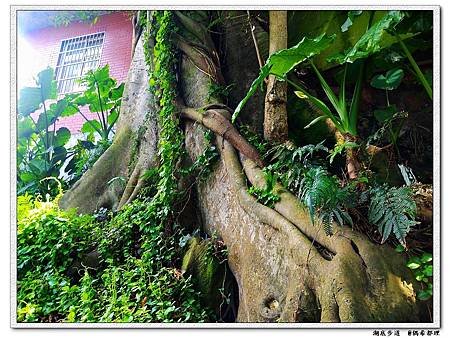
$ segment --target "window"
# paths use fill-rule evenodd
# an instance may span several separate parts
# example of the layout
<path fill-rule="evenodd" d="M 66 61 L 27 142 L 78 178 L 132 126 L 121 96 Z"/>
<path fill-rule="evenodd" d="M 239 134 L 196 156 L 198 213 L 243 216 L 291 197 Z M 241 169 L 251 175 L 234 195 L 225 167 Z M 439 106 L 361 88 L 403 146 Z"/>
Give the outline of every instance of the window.
<path fill-rule="evenodd" d="M 75 92 L 82 90 L 84 88 L 75 80 L 79 79 L 89 71 L 97 68 L 99 64 L 104 38 L 104 33 L 94 33 L 96 34 L 86 35 L 62 41 L 55 72 L 57 82 L 58 94 L 60 95 L 68 93 Z"/>

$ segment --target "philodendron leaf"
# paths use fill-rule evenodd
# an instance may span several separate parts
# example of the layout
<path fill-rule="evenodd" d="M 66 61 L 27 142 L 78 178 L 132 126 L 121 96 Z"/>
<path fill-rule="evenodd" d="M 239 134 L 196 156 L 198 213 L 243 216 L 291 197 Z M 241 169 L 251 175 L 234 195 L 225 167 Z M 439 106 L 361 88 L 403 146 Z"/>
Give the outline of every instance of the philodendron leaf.
<path fill-rule="evenodd" d="M 54 146 L 56 147 L 60 147 L 65 145 L 69 140 L 71 136 L 70 130 L 64 127 L 60 127 L 56 132 L 56 134 L 54 140 Z"/>
<path fill-rule="evenodd" d="M 55 103 L 51 104 L 49 108 L 49 113 L 56 118 L 60 117 L 67 108 L 68 107 L 68 103 L 67 100 L 63 99 L 62 99 L 60 100 L 59 100 Z"/>
<path fill-rule="evenodd" d="M 57 87 L 56 82 L 54 79 L 54 72 L 52 68 L 48 68 L 38 73 L 37 79 L 37 83 L 40 88 L 41 88 L 41 92 L 43 100 L 52 99 L 56 99 L 57 97 Z"/>
<path fill-rule="evenodd" d="M 266 64 L 271 64 L 270 74 L 275 75 L 280 78 L 284 78 L 288 72 L 292 70 L 296 66 L 327 48 L 333 41 L 335 39 L 335 35 L 329 36 L 323 34 L 313 39 L 303 38 L 298 44 L 291 48 L 278 51 L 272 54 L 267 61 Z"/>
<path fill-rule="evenodd" d="M 111 90 L 109 93 L 109 98 L 112 100 L 117 100 L 121 98 L 123 94 L 124 87 L 124 83 L 121 83 L 120 85 L 115 88 L 111 89 Z"/>
<path fill-rule="evenodd" d="M 101 125 L 99 121 L 95 120 L 89 120 L 91 121 L 86 121 L 83 125 L 81 131 L 84 133 L 93 133 L 97 131 L 97 132 L 101 130 Z"/>
<path fill-rule="evenodd" d="M 21 118 L 18 122 L 18 138 L 24 138 L 26 139 L 30 137 L 34 132 L 34 123 L 31 117 L 24 117 L 26 118 Z"/>
<path fill-rule="evenodd" d="M 23 116 L 27 116 L 38 109 L 42 102 L 40 89 L 36 87 L 25 87 L 20 90 L 19 98 L 18 103 L 18 114 Z"/>
<path fill-rule="evenodd" d="M 378 109 L 374 111 L 374 115 L 375 117 L 379 123 L 383 123 L 393 118 L 393 117 L 397 111 L 397 109 L 395 105 L 391 105 L 384 109 Z"/>
<path fill-rule="evenodd" d="M 265 65 L 261 68 L 259 76 L 252 83 L 249 90 L 243 100 L 238 105 L 233 114 L 232 122 L 234 122 L 244 105 L 255 92 L 259 86 L 263 84 L 265 78 L 270 74 L 274 75 L 281 79 L 283 79 L 294 67 L 315 55 L 326 49 L 331 43 L 334 40 L 335 36 L 327 36 L 323 34 L 313 39 L 304 38 L 296 45 L 288 49 L 284 49 L 271 54 Z"/>
<path fill-rule="evenodd" d="M 387 32 L 385 31 L 392 29 L 403 19 L 405 14 L 402 11 L 394 10 L 387 13 L 387 14 L 367 30 L 350 50 L 344 54 L 338 54 L 328 59 L 328 61 L 335 61 L 341 64 L 348 62 L 352 63 L 353 62 L 360 58 L 365 58 L 373 54 L 386 47 L 381 44 L 383 38 Z"/>
<path fill-rule="evenodd" d="M 390 70 L 385 73 L 387 74 L 382 74 L 374 76 L 371 81 L 371 86 L 378 89 L 382 89 L 393 90 L 397 88 L 400 84 L 404 76 L 404 71 L 399 68 L 398 68 Z"/>
<path fill-rule="evenodd" d="M 348 11 L 348 16 L 345 22 L 344 23 L 341 27 L 341 31 L 344 32 L 348 31 L 348 30 L 353 24 L 354 18 L 362 14 L 362 11 L 360 10 L 354 11 L 356 10 L 350 10 L 352 11 Z"/>
<path fill-rule="evenodd" d="M 119 115 L 117 109 L 113 109 L 109 115 L 108 114 L 107 121 L 109 126 L 111 126 L 115 124 L 117 120 Z"/>
<path fill-rule="evenodd" d="M 48 68 L 38 73 L 36 82 L 39 87 L 26 87 L 21 89 L 20 92 L 18 104 L 18 115 L 26 116 L 37 110 L 44 101 L 50 99 L 56 99 L 57 93 L 56 81 L 53 78 L 53 69 Z"/>
<path fill-rule="evenodd" d="M 397 34 L 416 33 L 421 33 L 432 30 L 433 26 L 433 10 L 412 10 L 410 11 L 405 11 L 405 17 L 402 22 L 395 27 L 395 31 Z"/>

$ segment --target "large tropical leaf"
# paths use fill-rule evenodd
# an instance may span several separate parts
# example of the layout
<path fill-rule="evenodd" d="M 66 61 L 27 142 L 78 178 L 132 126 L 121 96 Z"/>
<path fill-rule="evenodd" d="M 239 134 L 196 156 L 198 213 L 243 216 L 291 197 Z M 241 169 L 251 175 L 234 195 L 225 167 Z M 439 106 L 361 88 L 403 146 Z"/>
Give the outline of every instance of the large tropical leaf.
<path fill-rule="evenodd" d="M 68 103 L 66 99 L 60 99 L 62 100 L 58 100 L 56 103 L 52 103 L 49 108 L 49 114 L 53 116 L 51 117 L 58 118 L 64 113 L 64 112 L 68 107 Z"/>
<path fill-rule="evenodd" d="M 53 70 L 50 68 L 48 68 L 38 73 L 37 78 L 37 87 L 25 87 L 20 90 L 18 105 L 18 114 L 23 116 L 27 116 L 38 109 L 42 103 L 49 99 L 56 99 L 57 95 L 57 91 L 56 82 L 53 77 Z"/>
<path fill-rule="evenodd" d="M 101 131 L 101 125 L 99 121 L 95 120 L 89 120 L 91 121 L 86 121 L 83 125 L 81 131 L 84 133 L 92 133 Z"/>
<path fill-rule="evenodd" d="M 433 11 L 431 10 L 421 11 L 417 10 L 408 11 L 404 12 L 405 16 L 403 20 L 399 24 L 395 26 L 395 32 L 398 34 L 417 33 L 421 33 L 432 30 L 433 26 Z"/>
<path fill-rule="evenodd" d="M 240 112 L 247 101 L 252 96 L 259 86 L 263 84 L 264 79 L 270 74 L 274 75 L 281 79 L 282 79 L 296 66 L 327 48 L 333 40 L 335 36 L 327 36 L 323 34 L 313 39 L 304 38 L 296 45 L 291 48 L 281 50 L 272 54 L 261 69 L 259 76 L 254 80 L 249 90 L 243 100 L 238 105 L 233 115 L 232 121 L 234 122 Z"/>
<path fill-rule="evenodd" d="M 44 101 L 50 99 L 56 99 L 57 97 L 57 85 L 55 80 L 54 79 L 54 73 L 53 69 L 48 67 L 48 68 L 38 73 L 37 80 L 37 85 L 40 87 L 41 91 L 42 98 Z"/>
<path fill-rule="evenodd" d="M 18 122 L 18 138 L 28 138 L 33 134 L 34 130 L 34 123 L 32 119 L 28 116 L 29 117 L 20 118 Z"/>
<path fill-rule="evenodd" d="M 124 83 L 121 83 L 120 85 L 115 88 L 112 89 L 109 93 L 109 98 L 114 101 L 120 99 L 122 96 L 124 88 Z"/>
<path fill-rule="evenodd" d="M 390 11 L 378 21 L 369 28 L 359 39 L 350 50 L 345 53 L 336 55 L 327 59 L 331 62 L 336 62 L 342 64 L 348 62 L 353 62 L 361 58 L 365 58 L 389 46 L 386 42 L 386 37 L 390 35 L 386 31 L 393 29 L 405 16 L 404 12 L 393 10 L 395 11 Z M 396 42 L 394 37 L 389 40 L 391 44 Z M 408 34 L 408 37 L 413 36 L 413 34 Z"/>
<path fill-rule="evenodd" d="M 392 90 L 397 88 L 400 84 L 404 76 L 404 71 L 399 68 L 398 68 L 390 70 L 385 73 L 387 74 L 381 74 L 374 76 L 372 80 L 371 81 L 371 86 L 375 88 L 380 89 Z"/>
<path fill-rule="evenodd" d="M 41 93 L 40 88 L 34 87 L 25 87 L 20 90 L 18 105 L 18 114 L 23 116 L 27 116 L 38 109 L 42 102 L 41 97 Z"/>
<path fill-rule="evenodd" d="M 60 127 L 56 132 L 53 143 L 54 147 L 61 147 L 65 145 L 69 140 L 71 136 L 70 130 L 64 127 Z"/>

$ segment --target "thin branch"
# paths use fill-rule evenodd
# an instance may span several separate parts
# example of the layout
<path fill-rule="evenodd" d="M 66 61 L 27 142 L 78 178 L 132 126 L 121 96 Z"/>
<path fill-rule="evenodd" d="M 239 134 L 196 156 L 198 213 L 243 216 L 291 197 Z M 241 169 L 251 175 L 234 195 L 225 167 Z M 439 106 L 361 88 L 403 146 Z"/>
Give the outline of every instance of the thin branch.
<path fill-rule="evenodd" d="M 263 66 L 263 62 L 260 53 L 257 40 L 255 35 L 254 32 L 254 31 L 256 27 L 252 24 L 251 19 L 250 13 L 247 9 L 248 20 L 251 32 L 252 37 L 256 52 L 259 65 L 260 68 L 264 67 Z"/>

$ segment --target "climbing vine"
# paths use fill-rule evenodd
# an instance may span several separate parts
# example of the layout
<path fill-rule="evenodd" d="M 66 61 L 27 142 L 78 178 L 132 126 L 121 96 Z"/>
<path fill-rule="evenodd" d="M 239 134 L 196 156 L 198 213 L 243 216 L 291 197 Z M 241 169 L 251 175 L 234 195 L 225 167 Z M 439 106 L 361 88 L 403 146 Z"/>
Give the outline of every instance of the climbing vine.
<path fill-rule="evenodd" d="M 176 97 L 176 79 L 174 71 L 175 62 L 176 62 L 174 47 L 170 38 L 170 34 L 176 30 L 171 11 L 156 11 L 153 15 L 154 21 L 157 25 L 154 39 L 155 43 L 153 50 L 153 69 L 150 75 L 150 87 L 155 93 L 160 109 L 158 115 L 160 130 L 158 149 L 158 153 L 160 160 L 158 191 L 154 203 L 167 206 L 161 209 L 159 214 L 165 219 L 169 216 L 170 210 L 166 207 L 171 205 L 176 195 L 177 186 L 176 175 L 176 169 L 183 153 L 183 133 L 179 126 L 179 121 L 175 115 L 176 109 L 174 105 L 174 101 Z M 152 62 L 146 57 L 147 63 Z M 149 44 L 145 44 L 148 48 Z M 151 53 L 146 53 L 147 56 Z"/>

